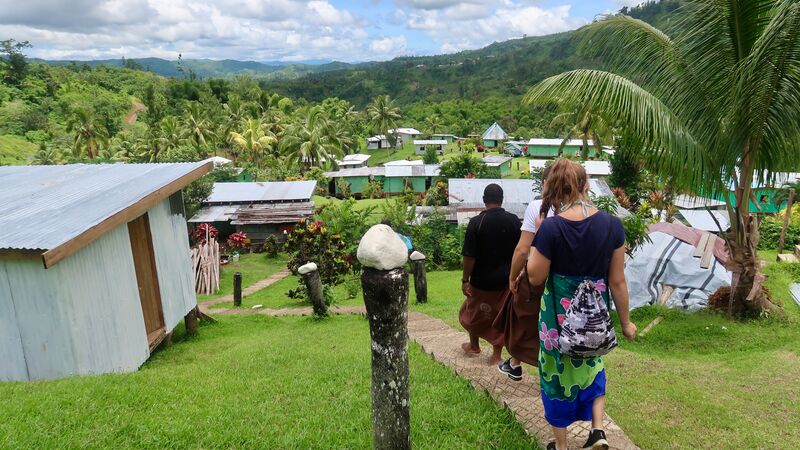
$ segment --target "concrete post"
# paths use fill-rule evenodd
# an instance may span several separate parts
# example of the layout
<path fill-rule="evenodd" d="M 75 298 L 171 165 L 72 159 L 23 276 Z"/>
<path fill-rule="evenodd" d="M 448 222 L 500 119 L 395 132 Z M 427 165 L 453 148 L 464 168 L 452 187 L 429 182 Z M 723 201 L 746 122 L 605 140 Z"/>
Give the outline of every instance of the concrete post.
<path fill-rule="evenodd" d="M 233 278 L 233 298 L 234 306 L 237 307 L 241 306 L 242 298 L 242 276 L 241 272 L 235 272 Z"/>
<path fill-rule="evenodd" d="M 403 269 L 408 257 L 405 245 L 392 229 L 385 225 L 375 225 L 363 236 L 356 255 L 364 268 L 361 277 L 366 309 L 370 328 L 372 364 L 372 415 L 373 449 L 410 449 L 410 412 L 407 340 L 408 304 L 408 272 Z"/>
<path fill-rule="evenodd" d="M 410 256 L 411 264 L 414 277 L 414 284 L 417 303 L 427 303 L 428 298 L 427 291 L 426 264 L 426 259 L 425 255 L 415 250 Z"/>
<path fill-rule="evenodd" d="M 319 317 L 324 317 L 328 315 L 328 310 L 325 301 L 323 287 L 316 263 L 308 263 L 297 269 L 302 278 L 307 288 L 314 312 L 315 315 Z"/>

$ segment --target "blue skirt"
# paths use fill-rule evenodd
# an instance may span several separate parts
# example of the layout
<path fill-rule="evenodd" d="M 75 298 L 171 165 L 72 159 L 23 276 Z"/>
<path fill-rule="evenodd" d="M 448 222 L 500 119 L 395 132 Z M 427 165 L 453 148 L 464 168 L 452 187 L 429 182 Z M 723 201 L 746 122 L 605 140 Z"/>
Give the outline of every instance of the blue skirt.
<path fill-rule="evenodd" d="M 574 401 L 570 402 L 566 400 L 554 399 L 550 399 L 543 390 L 541 395 L 547 422 L 553 427 L 564 428 L 577 421 L 591 421 L 593 401 L 597 398 L 605 395 L 606 387 L 606 376 L 604 370 L 597 374 L 593 383 L 585 389 L 580 391 L 577 397 Z"/>

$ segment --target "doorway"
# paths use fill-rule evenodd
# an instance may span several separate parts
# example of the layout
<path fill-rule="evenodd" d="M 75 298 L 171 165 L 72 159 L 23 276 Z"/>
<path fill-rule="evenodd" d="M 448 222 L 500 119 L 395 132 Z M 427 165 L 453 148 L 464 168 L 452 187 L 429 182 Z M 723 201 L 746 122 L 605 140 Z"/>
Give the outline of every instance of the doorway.
<path fill-rule="evenodd" d="M 141 216 L 128 223 L 128 228 L 139 294 L 149 346 L 151 350 L 158 345 L 165 335 L 165 326 L 157 272 L 151 232 L 147 212 Z"/>

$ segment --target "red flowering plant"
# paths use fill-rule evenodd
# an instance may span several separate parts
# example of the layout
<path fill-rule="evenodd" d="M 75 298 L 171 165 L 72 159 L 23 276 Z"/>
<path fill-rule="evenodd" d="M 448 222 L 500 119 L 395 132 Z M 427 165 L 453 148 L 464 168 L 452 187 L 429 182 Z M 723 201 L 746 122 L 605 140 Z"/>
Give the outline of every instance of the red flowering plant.
<path fill-rule="evenodd" d="M 344 275 L 351 271 L 351 260 L 348 256 L 347 246 L 341 235 L 331 232 L 324 222 L 302 219 L 288 236 L 283 248 L 291 257 L 286 267 L 295 274 L 299 267 L 309 262 L 314 262 L 317 266 L 323 284 L 332 286 L 340 283 Z"/>
<path fill-rule="evenodd" d="M 207 223 L 202 223 L 190 232 L 190 237 L 193 243 L 197 245 L 201 245 L 205 244 L 208 239 L 217 239 L 219 232 L 214 226 Z"/>
<path fill-rule="evenodd" d="M 245 248 L 249 243 L 249 239 L 244 231 L 240 231 L 232 234 L 228 237 L 227 244 L 227 248 L 237 250 Z"/>

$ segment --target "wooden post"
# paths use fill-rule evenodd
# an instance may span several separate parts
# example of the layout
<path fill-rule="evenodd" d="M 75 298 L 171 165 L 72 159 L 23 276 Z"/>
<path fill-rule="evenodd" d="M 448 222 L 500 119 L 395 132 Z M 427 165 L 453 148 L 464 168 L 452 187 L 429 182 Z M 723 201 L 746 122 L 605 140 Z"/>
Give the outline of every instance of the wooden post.
<path fill-rule="evenodd" d="M 374 225 L 362 238 L 358 248 L 357 257 L 364 267 L 361 278 L 366 310 L 370 328 L 372 377 L 371 389 L 373 449 L 388 450 L 406 450 L 411 448 L 410 426 L 409 374 L 407 345 L 408 299 L 408 273 L 403 267 L 409 257 L 405 245 L 392 229 L 385 225 Z"/>
<path fill-rule="evenodd" d="M 325 303 L 323 287 L 316 263 L 308 263 L 298 268 L 298 270 L 308 290 L 315 316 L 324 317 L 328 315 L 328 311 L 326 303 Z"/>
<path fill-rule="evenodd" d="M 793 203 L 794 199 L 795 191 L 793 188 L 789 190 L 789 198 L 788 200 L 786 214 L 779 241 L 777 256 L 777 261 L 780 262 L 781 261 L 780 256 L 784 249 L 785 243 L 785 239 L 789 222 L 790 224 Z"/>
<path fill-rule="evenodd" d="M 428 298 L 427 291 L 426 264 L 426 259 L 425 255 L 417 251 L 414 251 L 409 258 L 410 259 L 414 277 L 414 284 L 417 303 L 427 303 Z"/>
<path fill-rule="evenodd" d="M 185 317 L 185 325 L 187 334 L 192 336 L 198 334 L 198 326 L 197 309 L 196 307 L 190 311 Z"/>
<path fill-rule="evenodd" d="M 241 306 L 242 300 L 242 276 L 241 272 L 235 272 L 233 278 L 233 292 L 234 306 L 237 307 Z"/>

